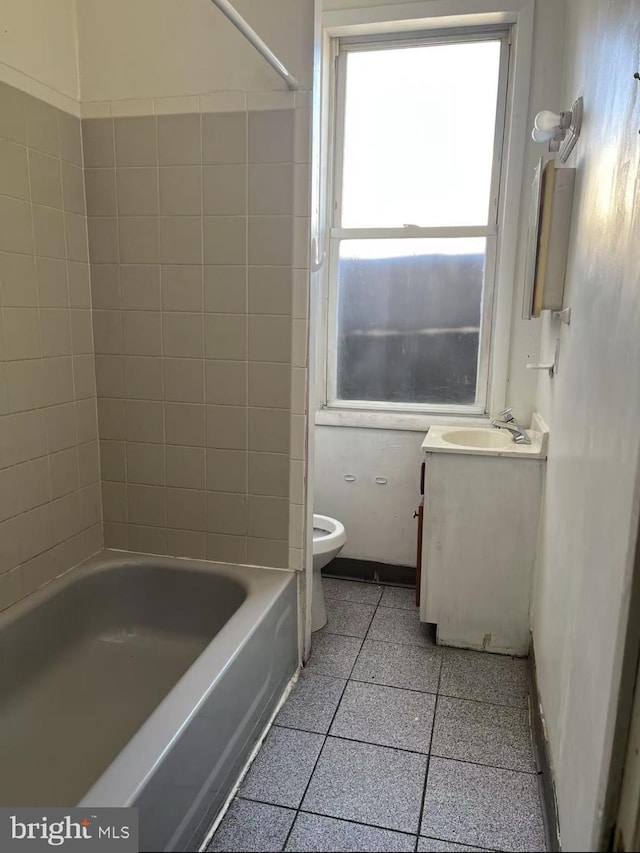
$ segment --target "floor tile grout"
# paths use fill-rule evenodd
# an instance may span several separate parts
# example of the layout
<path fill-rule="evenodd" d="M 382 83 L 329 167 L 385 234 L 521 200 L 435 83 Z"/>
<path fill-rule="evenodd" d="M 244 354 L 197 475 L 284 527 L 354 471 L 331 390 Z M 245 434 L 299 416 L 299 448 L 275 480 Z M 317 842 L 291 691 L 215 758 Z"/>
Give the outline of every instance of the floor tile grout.
<path fill-rule="evenodd" d="M 400 690 L 405 690 L 409 692 L 430 695 L 437 695 L 447 699 L 451 699 L 494 707 L 504 708 L 516 711 L 527 711 L 527 705 L 513 705 L 485 700 L 476 699 L 471 697 L 459 696 L 439 691 L 436 693 L 426 690 L 420 690 L 416 688 L 404 687 L 397 687 L 397 685 L 392 685 L 377 681 L 364 681 L 363 679 L 351 677 L 349 680 L 361 683 L 370 684 Z M 387 644 L 391 646 L 396 644 Z"/>
<path fill-rule="evenodd" d="M 432 644 L 422 645 L 410 643 L 393 642 L 395 643 L 387 643 L 390 645 L 398 645 L 406 647 L 424 649 L 434 649 L 443 648 Z M 359 639 L 363 641 L 368 638 L 368 629 L 366 635 L 363 637 L 352 634 L 342 634 L 323 629 L 323 635 L 340 636 L 347 636 L 352 638 Z M 387 642 L 382 640 L 378 640 L 375 638 L 370 638 L 376 642 Z M 401 612 L 410 612 L 405 610 L 401 610 Z"/>
<path fill-rule="evenodd" d="M 505 708 L 518 711 L 527 711 L 527 705 L 514 705 L 497 702 L 490 702 L 487 700 L 476 699 L 471 697 L 459 696 L 439 691 L 438 695 L 444 698 L 470 702 L 491 707 Z"/>
<path fill-rule="evenodd" d="M 460 763 L 517 773 L 529 776 L 539 775 L 537 770 L 528 771 L 507 766 L 477 761 L 466 758 L 458 758 L 437 753 L 431 747 L 429 752 L 381 743 L 343 735 L 331 734 L 331 727 L 339 706 L 338 705 L 328 731 L 325 733 L 290 725 L 275 723 L 273 727 L 306 733 L 319 735 L 325 739 L 331 738 L 337 740 L 377 747 L 420 756 L 427 756 Z M 435 723 L 435 715 L 437 711 L 437 702 L 434 711 L 434 721 L 432 729 Z M 428 694 L 436 698 L 436 694 Z"/>
<path fill-rule="evenodd" d="M 394 829 L 377 824 L 373 824 L 355 820 L 351 818 L 337 817 L 321 812 L 288 806 L 278 805 L 266 801 L 248 797 L 238 794 L 236 798 L 246 802 L 273 807 L 298 814 L 306 814 L 338 821 L 358 826 L 391 832 L 397 833 L 412 838 L 416 838 L 417 842 L 421 839 L 440 841 L 447 844 L 464 844 L 465 842 L 456 841 L 449 839 L 433 836 L 423 835 L 419 832 L 415 833 Z M 477 844 L 470 844 L 466 846 L 474 846 L 488 853 L 496 853 L 495 849 L 482 847 Z M 290 838 L 287 837 L 284 847 Z"/>
<path fill-rule="evenodd" d="M 435 721 L 438 707 L 439 691 L 442 675 L 443 662 L 441 659 L 438 677 L 438 681 L 436 697 L 434 708 L 433 720 L 429 745 L 429 754 L 427 760 L 427 764 L 419 811 L 417 832 L 418 836 L 416 840 L 415 849 L 417 852 L 424 814 L 424 810 L 431 758 L 431 752 L 435 728 Z"/>
<path fill-rule="evenodd" d="M 351 634 L 332 632 L 324 630 L 322 636 L 331 636 L 344 637 L 348 637 L 352 639 L 357 639 L 363 642 L 365 638 L 361 636 L 355 634 Z"/>
<path fill-rule="evenodd" d="M 494 707 L 510 708 L 514 710 L 527 710 L 527 704 L 515 705 L 502 702 L 492 702 L 488 700 L 446 693 L 439 690 L 437 695 L 457 700 L 473 702 Z M 421 646 L 405 643 L 392 643 L 382 640 L 372 639 L 372 641 L 386 645 L 414 648 L 437 653 L 441 656 L 442 665 L 449 647 L 442 647 L 429 645 Z M 394 685 L 386 685 L 381 682 L 364 681 L 351 675 L 347 679 L 364 683 L 377 684 L 398 689 L 403 689 L 419 693 L 427 693 L 434 695 L 431 691 L 419 690 L 415 688 L 404 687 L 399 688 Z M 364 638 L 355 635 L 345 634 L 339 634 L 323 629 L 323 636 L 347 637 L 361 641 L 361 647 L 358 653 L 358 657 L 368 637 L 368 631 Z M 345 677 L 334 675 L 330 677 L 341 678 Z M 327 676 L 327 673 L 318 673 Z M 350 671 L 353 672 L 355 664 Z"/>
<path fill-rule="evenodd" d="M 368 606 L 377 608 L 381 606 L 385 609 L 390 610 L 401 610 L 405 612 L 413 612 L 412 608 L 395 606 L 388 604 L 373 604 L 370 602 L 360 601 L 356 601 L 349 599 L 344 599 L 326 596 L 326 601 L 338 601 L 350 604 L 357 604 L 363 606 Z"/>
<path fill-rule="evenodd" d="M 338 821 L 364 827 L 396 833 L 410 837 L 417 837 L 415 833 L 394 829 L 378 824 L 367 823 L 349 818 L 332 816 L 326 813 L 314 811 L 310 809 L 296 808 L 285 806 L 276 806 L 272 803 L 239 795 L 237 798 L 249 802 L 285 809 L 285 810 L 295 812 L 297 817 L 298 814 L 306 814 Z M 289 834 L 284 843 L 285 848 L 289 838 Z"/>
<path fill-rule="evenodd" d="M 466 764 L 471 764 L 475 766 L 491 768 L 492 769 L 503 770 L 507 772 L 518 773 L 525 776 L 533 776 L 537 775 L 537 771 L 526 771 L 501 765 L 489 764 L 482 762 L 474 761 L 470 759 L 464 759 L 441 755 L 437 754 L 432 751 L 429 756 L 449 761 Z"/>
<path fill-rule="evenodd" d="M 373 686 L 385 687 L 387 689 L 400 691 L 404 691 L 421 695 L 426 695 L 435 696 L 438 694 L 431 691 L 422 690 L 418 690 L 414 688 L 399 687 L 395 685 L 391 685 L 378 682 L 365 681 L 362 679 L 352 677 L 347 680 L 360 684 L 367 684 Z"/>
<path fill-rule="evenodd" d="M 435 696 L 439 694 L 429 690 L 419 690 L 418 688 L 400 687 L 380 681 L 367 681 L 361 678 L 355 678 L 353 677 L 348 680 L 361 684 L 368 684 L 375 686 L 385 687 L 390 689 L 401 690 L 422 695 L 428 695 Z"/>
<path fill-rule="evenodd" d="M 382 744 L 378 742 L 369 741 L 347 736 L 332 734 L 330 730 L 322 737 L 353 743 L 360 743 L 364 745 L 377 747 L 424 757 L 430 754 L 429 753 L 403 747 L 392 746 L 388 744 Z M 317 732 L 311 732 L 304 729 L 300 729 L 290 726 L 278 726 L 278 727 L 307 733 L 322 734 Z M 476 762 L 468 762 L 471 763 L 478 763 Z"/>
<path fill-rule="evenodd" d="M 433 836 L 421 834 L 432 758 L 517 774 L 526 777 L 537 776 L 537 770 L 529 771 L 464 759 L 434 754 L 433 745 L 440 698 L 469 702 L 496 708 L 507 708 L 513 711 L 526 711 L 526 705 L 513 705 L 453 695 L 441 692 L 447 649 L 433 644 L 426 645 L 398 642 L 389 642 L 368 637 L 379 609 L 407 612 L 413 612 L 407 607 L 394 607 L 383 603 L 384 588 L 392 584 L 375 584 L 383 589 L 377 604 L 328 597 L 328 601 L 342 601 L 349 604 L 365 605 L 373 609 L 364 636 L 334 633 L 326 627 L 321 634 L 359 640 L 359 647 L 347 675 L 310 671 L 309 675 L 336 679 L 344 682 L 327 728 L 324 733 L 291 725 L 274 723 L 274 727 L 319 736 L 322 740 L 318 754 L 297 807 L 287 806 L 252 798 L 238 792 L 236 799 L 284 809 L 294 815 L 292 822 L 280 850 L 284 850 L 289 843 L 301 813 L 379 831 L 394 832 L 413 839 L 413 851 L 417 851 L 421 838 L 431 839 L 446 844 L 466 844 L 487 851 L 492 849 L 481 847 L 473 841 L 442 839 Z M 303 804 L 329 739 L 365 745 L 426 758 L 426 766 L 419 808 L 417 828 L 415 832 L 390 827 L 303 808 Z M 417 695 L 434 697 L 434 704 L 428 752 L 411 749 L 330 733 L 350 683 L 370 685 L 396 691 L 407 691 Z M 353 675 L 368 639 L 376 643 L 403 648 L 416 648 L 439 657 L 438 676 L 436 692 L 421 690 L 373 681 L 365 681 Z M 345 583 L 366 583 L 347 579 Z M 440 827 L 441 831 L 446 831 L 447 827 Z"/>
<path fill-rule="evenodd" d="M 496 849 L 482 847 L 477 844 L 466 844 L 466 842 L 454 841 L 450 839 L 444 839 L 433 836 L 427 836 L 418 834 L 418 840 L 422 839 L 439 841 L 448 844 L 462 844 L 466 846 L 471 846 L 475 847 L 479 850 L 486 851 L 486 853 L 497 853 Z"/>
<path fill-rule="evenodd" d="M 515 710 L 525 710 L 525 707 L 505 705 L 501 703 L 492 703 L 481 700 L 469 699 L 441 693 L 440 689 L 444 662 L 444 653 L 438 646 L 421 646 L 405 643 L 388 643 L 388 645 L 406 646 L 426 650 L 432 649 L 440 653 L 440 666 L 438 674 L 438 684 L 436 694 L 425 691 L 413 691 L 409 688 L 399 688 L 392 685 L 382 685 L 377 682 L 364 682 L 353 678 L 353 673 L 376 615 L 380 608 L 403 610 L 409 613 L 408 608 L 390 608 L 383 605 L 381 596 L 377 605 L 374 605 L 374 611 L 364 637 L 353 637 L 362 641 L 361 645 L 333 715 L 321 749 L 321 753 L 329 737 L 342 740 L 406 752 L 427 757 L 427 766 L 419 819 L 418 832 L 419 837 L 430 762 L 432 756 L 437 758 L 484 767 L 518 773 L 528 776 L 535 775 L 533 772 L 461 759 L 450 758 L 446 756 L 435 755 L 432 751 L 433 738 L 438 707 L 438 698 L 442 697 L 455 699 L 459 701 L 470 701 L 494 707 L 503 707 Z M 348 738 L 331 734 L 331 729 L 348 685 L 351 681 L 388 687 L 389 689 L 402 690 L 406 689 L 419 694 L 435 696 L 435 700 L 429 749 L 428 753 L 361 740 L 354 738 Z M 352 636 L 335 634 L 325 629 L 323 633 L 335 636 Z M 364 603 L 362 602 L 348 602 L 352 603 Z M 330 599 L 334 600 L 345 600 L 343 599 Z M 375 641 L 382 643 L 386 641 Z"/>
<path fill-rule="evenodd" d="M 374 618 L 378 605 L 374 606 L 374 613 L 369 623 L 365 637 L 361 639 L 361 644 L 353 664 L 346 679 L 345 684 L 341 693 L 330 722 L 327 732 L 324 736 L 323 742 L 315 762 L 296 811 L 296 816 L 285 839 L 282 849 L 284 851 L 287 845 L 303 803 L 310 785 L 329 736 L 328 734 L 334 721 L 351 677 L 353 671 Z"/>
<path fill-rule="evenodd" d="M 379 606 L 379 602 L 375 602 L 372 600 L 364 601 L 366 600 L 356 600 L 352 599 L 340 598 L 330 595 L 325 597 L 325 602 L 340 602 L 351 605 L 357 605 L 361 607 L 371 607 L 375 609 Z"/>
<path fill-rule="evenodd" d="M 458 647 L 439 646 L 435 643 L 431 643 L 424 645 L 413 643 L 405 643 L 396 641 L 392 642 L 375 638 L 370 638 L 372 642 L 383 643 L 389 645 L 424 649 L 438 653 L 444 657 L 449 651 L 472 652 L 479 654 L 484 654 L 478 650 L 458 648 Z M 323 634 L 328 634 L 334 636 L 347 636 L 352 638 L 361 640 L 363 645 L 368 636 L 371 625 L 379 608 L 387 609 L 400 610 L 404 612 L 414 612 L 414 609 L 406 608 L 391 607 L 382 603 L 382 595 L 377 605 L 372 605 L 368 603 L 351 601 L 352 600 L 334 597 L 327 600 L 342 601 L 354 604 L 366 604 L 374 607 L 374 613 L 365 637 L 363 638 L 354 634 L 339 634 L 332 631 L 328 628 L 323 628 Z M 446 696 L 450 698 L 476 702 L 483 704 L 520 709 L 526 709 L 527 704 L 521 705 L 514 705 L 501 702 L 494 702 L 462 696 L 458 696 L 438 690 L 438 695 Z M 503 658 L 509 660 L 525 660 L 511 655 L 496 655 L 496 657 Z M 356 583 L 367 584 L 364 581 L 346 581 L 350 583 Z M 397 588 L 412 589 L 410 588 L 398 586 L 392 588 Z M 416 606 L 415 610 L 419 614 L 419 610 Z M 362 682 L 365 683 L 380 683 L 378 682 Z M 383 584 L 383 586 L 393 586 L 388 584 Z M 425 693 L 430 691 L 415 691 Z M 411 688 L 397 688 L 400 689 L 413 689 Z M 362 680 L 356 678 L 357 681 Z M 385 685 L 392 687 L 393 685 Z"/>
<path fill-rule="evenodd" d="M 424 792 L 426 789 L 426 780 L 428 776 L 429 756 L 427 753 L 427 760 L 425 772 L 425 777 L 422 800 L 420 804 L 420 808 L 418 818 L 414 850 L 417 850 L 419 833 L 421 824 L 423 804 L 424 804 Z M 361 653 L 365 641 L 380 606 L 382 599 L 382 594 L 376 607 L 367 632 L 353 666 L 348 681 L 352 680 L 352 675 Z M 436 693 L 435 697 L 429 748 L 430 750 L 433 737 L 434 724 L 438 698 Z M 442 660 L 440 660 L 440 667 L 438 675 L 438 688 L 439 686 L 442 669 Z M 333 726 L 333 719 L 331 724 Z"/>
<path fill-rule="evenodd" d="M 244 794 L 238 792 L 235 798 L 247 802 L 255 803 L 289 811 L 296 813 L 300 810 L 297 807 L 281 805 L 254 797 L 250 797 Z"/>

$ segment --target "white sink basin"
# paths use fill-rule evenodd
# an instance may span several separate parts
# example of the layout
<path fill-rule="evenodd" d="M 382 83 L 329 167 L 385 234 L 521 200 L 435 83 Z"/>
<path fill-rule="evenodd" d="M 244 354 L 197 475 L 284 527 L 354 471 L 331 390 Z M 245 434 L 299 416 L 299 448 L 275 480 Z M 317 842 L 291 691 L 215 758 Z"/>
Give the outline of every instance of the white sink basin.
<path fill-rule="evenodd" d="M 465 424 L 435 425 L 431 426 L 422 444 L 422 449 L 428 453 L 443 453 L 463 455 L 508 457 L 525 459 L 538 458 L 546 458 L 548 431 L 543 421 L 534 415 L 531 428 L 525 431 L 532 442 L 529 444 L 518 444 L 514 442 L 511 433 L 506 430 L 485 426 L 470 427 Z"/>
<path fill-rule="evenodd" d="M 465 447 L 494 449 L 507 447 L 513 443 L 512 435 L 509 432 L 497 429 L 493 429 L 473 428 L 474 429 L 453 429 L 442 433 L 441 439 L 448 444 Z"/>

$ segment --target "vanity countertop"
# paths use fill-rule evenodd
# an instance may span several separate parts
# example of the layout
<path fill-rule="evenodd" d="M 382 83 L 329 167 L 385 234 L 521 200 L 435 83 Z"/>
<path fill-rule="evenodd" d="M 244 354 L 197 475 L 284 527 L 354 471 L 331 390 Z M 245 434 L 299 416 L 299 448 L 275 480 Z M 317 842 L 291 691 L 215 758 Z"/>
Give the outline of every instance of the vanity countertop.
<path fill-rule="evenodd" d="M 503 429 L 476 427 L 444 426 L 431 426 L 422 444 L 422 451 L 427 452 L 488 456 L 494 456 L 529 459 L 545 459 L 547 455 L 547 446 L 548 432 L 534 429 L 525 430 L 531 440 L 531 444 L 518 444 L 514 442 L 510 433 Z"/>

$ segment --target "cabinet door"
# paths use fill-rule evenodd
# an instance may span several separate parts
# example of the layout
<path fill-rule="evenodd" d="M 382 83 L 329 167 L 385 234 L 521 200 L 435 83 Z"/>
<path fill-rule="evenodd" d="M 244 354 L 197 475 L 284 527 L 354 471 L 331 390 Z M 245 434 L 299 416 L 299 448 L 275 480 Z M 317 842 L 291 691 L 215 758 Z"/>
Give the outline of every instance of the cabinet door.
<path fill-rule="evenodd" d="M 419 608 L 420 603 L 422 572 L 422 555 L 423 533 L 424 507 L 424 498 L 420 504 L 417 511 L 418 524 L 417 541 L 416 575 L 416 604 Z"/>
<path fill-rule="evenodd" d="M 536 551 L 542 475 L 541 461 L 465 454 L 433 453 L 428 455 L 425 489 L 422 596 L 421 620 L 437 624 L 437 637 L 440 644 L 514 655 L 526 655 L 529 647 L 529 619 L 531 584 Z"/>
<path fill-rule="evenodd" d="M 422 571 L 422 553 L 423 531 L 424 505 L 426 462 L 421 463 L 420 476 L 419 491 L 422 498 L 417 511 L 414 515 L 418 520 L 417 543 L 416 576 L 416 603 L 419 608 L 420 604 L 421 585 Z"/>

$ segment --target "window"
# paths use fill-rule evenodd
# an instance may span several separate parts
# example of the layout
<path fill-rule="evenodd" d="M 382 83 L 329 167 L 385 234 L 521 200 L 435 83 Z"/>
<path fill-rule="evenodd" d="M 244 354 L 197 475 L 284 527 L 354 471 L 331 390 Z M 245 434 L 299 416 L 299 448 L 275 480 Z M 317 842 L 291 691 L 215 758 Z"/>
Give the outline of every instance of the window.
<path fill-rule="evenodd" d="M 329 252 L 326 405 L 338 408 L 485 413 L 489 376 L 492 300 L 498 230 L 498 204 L 505 109 L 508 56 L 507 32 L 480 31 L 405 39 L 340 40 L 336 80 L 335 133 Z"/>

